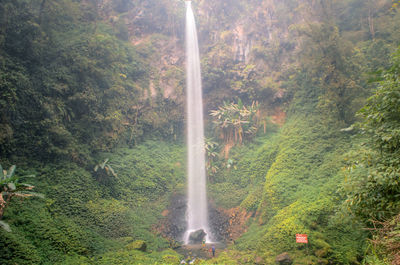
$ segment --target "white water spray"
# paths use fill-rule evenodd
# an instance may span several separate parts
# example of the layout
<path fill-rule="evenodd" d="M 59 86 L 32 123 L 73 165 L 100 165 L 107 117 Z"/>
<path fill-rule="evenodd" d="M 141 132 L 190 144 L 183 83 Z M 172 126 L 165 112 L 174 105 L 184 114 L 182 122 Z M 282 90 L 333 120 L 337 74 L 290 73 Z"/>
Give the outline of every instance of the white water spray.
<path fill-rule="evenodd" d="M 186 1 L 186 72 L 187 102 L 187 131 L 188 135 L 187 139 L 188 151 L 188 189 L 187 230 L 185 234 L 185 243 L 188 243 L 188 239 L 191 232 L 202 229 L 207 233 L 206 241 L 210 240 L 208 221 L 208 216 L 206 192 L 205 150 L 204 145 L 203 111 L 202 92 L 200 64 L 200 60 L 197 35 L 195 20 L 190 1 Z"/>

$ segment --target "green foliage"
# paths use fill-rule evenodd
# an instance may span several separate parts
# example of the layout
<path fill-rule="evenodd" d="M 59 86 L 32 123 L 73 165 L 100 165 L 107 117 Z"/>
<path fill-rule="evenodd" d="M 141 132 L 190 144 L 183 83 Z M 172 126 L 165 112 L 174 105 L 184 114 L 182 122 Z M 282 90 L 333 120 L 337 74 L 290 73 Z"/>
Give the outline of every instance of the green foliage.
<path fill-rule="evenodd" d="M 400 224 L 399 226 L 400 215 L 397 215 L 384 222 L 375 221 L 374 223 L 375 227 L 372 229 L 373 233 L 372 239 L 368 242 L 368 246 L 365 257 L 364 264 L 394 264 L 398 263 L 400 258 L 399 254 L 400 248 L 399 240 L 400 232 Z"/>
<path fill-rule="evenodd" d="M 132 236 L 130 224 L 129 222 L 133 220 L 129 217 L 129 209 L 120 202 L 114 199 L 110 199 L 106 200 L 102 199 L 99 199 L 95 201 L 88 201 L 86 205 L 87 209 L 87 218 L 91 220 L 96 225 L 96 229 L 104 235 L 110 238 L 117 238 L 127 236 Z"/>
<path fill-rule="evenodd" d="M 181 118 L 176 110 L 171 107 L 176 105 L 160 97 L 156 105 L 149 105 L 144 91 L 149 82 L 148 77 L 150 69 L 144 55 L 138 54 L 132 45 L 117 38 L 121 33 L 116 32 L 108 25 L 97 21 L 98 11 L 91 2 L 18 0 L 1 2 L 0 11 L 3 15 L 1 37 L 7 40 L 2 47 L 0 71 L 2 93 L 0 97 L 0 119 L 1 143 L 0 154 L 9 155 L 16 150 L 22 154 L 35 154 L 36 158 L 53 160 L 63 156 L 81 163 L 87 162 L 91 151 L 108 150 L 122 143 L 134 144 L 155 128 L 158 133 L 165 135 L 177 134 L 176 130 L 171 133 L 162 132 L 167 122 Z M 124 3 L 115 3 L 118 7 L 128 5 Z M 149 113 L 153 113 L 152 118 L 148 117 Z"/>
<path fill-rule="evenodd" d="M 226 208 L 232 208 L 239 205 L 243 199 L 244 199 L 247 194 L 247 191 L 239 186 L 231 183 L 216 183 L 209 188 L 209 192 L 210 196 L 215 202 L 218 206 Z"/>
<path fill-rule="evenodd" d="M 250 212 L 250 211 L 255 212 L 258 208 L 259 205 L 261 201 L 261 197 L 260 194 L 262 194 L 262 186 L 259 186 L 259 187 L 250 192 L 249 193 L 246 197 L 240 204 L 240 206 Z"/>
<path fill-rule="evenodd" d="M 18 253 L 24 249 L 24 245 L 28 244 L 31 251 L 35 253 L 33 257 L 44 262 L 51 263 L 61 261 L 63 255 L 75 253 L 81 255 L 85 255 L 89 254 L 91 241 L 93 237 L 89 232 L 85 231 L 71 219 L 59 216 L 53 216 L 48 212 L 43 204 L 36 201 L 30 201 L 30 203 L 17 202 L 11 206 L 4 216 L 13 228 L 13 235 L 14 233 L 18 236 L 13 240 L 9 237 L 4 238 L 3 244 L 14 244 L 15 246 L 9 249 L 10 253 L 8 258 L 10 262 L 17 262 Z M 0 260 L 7 259 L 7 256 L 1 256 Z"/>
<path fill-rule="evenodd" d="M 265 180 L 265 176 L 275 159 L 277 152 L 277 142 L 276 133 L 271 131 L 266 135 L 255 138 L 253 142 L 244 146 L 239 146 L 232 149 L 230 156 L 233 161 L 237 161 L 236 165 L 236 169 L 232 169 L 227 171 L 224 177 L 225 181 L 238 184 L 243 188 L 250 184 L 255 186 L 262 185 Z"/>
<path fill-rule="evenodd" d="M 246 13 L 242 12 L 245 8 L 246 4 L 241 1 L 231 1 L 228 5 L 224 0 L 219 0 L 213 1 L 212 5 L 208 2 L 203 0 L 198 2 L 198 8 L 209 10 L 210 14 L 210 19 L 205 23 L 201 21 L 199 23 L 199 31 L 211 32 L 216 29 L 220 29 L 222 31 L 228 29 L 231 24 L 231 22 L 238 18 L 242 17 Z"/>
<path fill-rule="evenodd" d="M 265 259 L 267 263 L 274 263 L 275 256 L 285 251 L 291 253 L 297 263 L 302 264 L 310 264 L 318 260 L 325 262 L 331 261 L 341 265 L 356 262 L 364 247 L 363 240 L 366 236 L 357 223 L 353 224 L 347 216 L 339 216 L 336 212 L 335 206 L 341 199 L 336 192 L 338 184 L 343 177 L 341 171 L 343 155 L 341 151 L 350 141 L 333 128 L 328 128 L 318 122 L 322 116 L 314 115 L 305 116 L 298 114 L 291 116 L 278 135 L 271 138 L 257 149 L 245 149 L 245 155 L 239 155 L 237 164 L 245 183 L 247 176 L 254 172 L 254 180 L 258 185 L 248 187 L 248 195 L 240 204 L 248 210 L 257 210 L 257 219 L 252 224 L 248 232 L 235 242 L 235 249 L 242 250 L 253 250 Z M 295 242 L 295 236 L 298 232 L 308 234 L 310 240 L 308 254 L 305 248 Z M 260 188 L 258 180 L 266 175 L 264 190 Z M 244 168 L 250 170 L 246 174 Z M 254 152 L 250 156 L 247 152 Z M 232 154 L 236 153 L 234 148 Z"/>
<path fill-rule="evenodd" d="M 225 103 L 216 110 L 211 111 L 210 115 L 214 117 L 214 123 L 218 131 L 220 131 L 220 137 L 227 143 L 233 142 L 242 144 L 244 138 L 250 138 L 255 135 L 258 128 L 257 119 L 256 114 L 258 110 L 258 104 L 254 102 L 251 106 L 245 106 L 239 98 L 238 103 Z"/>
<path fill-rule="evenodd" d="M 133 149 L 120 149 L 112 154 L 101 154 L 102 157 L 110 157 L 110 162 L 100 164 L 113 167 L 118 173 L 118 178 L 107 184 L 96 179 L 96 175 L 91 166 L 86 170 L 72 163 L 66 163 L 55 165 L 39 166 L 36 173 L 37 177 L 32 180 L 37 190 L 47 195 L 45 200 L 14 201 L 5 213 L 4 219 L 14 231 L 9 236 L 0 238 L 0 243 L 8 249 L 0 259 L 0 263 L 11 264 L 19 261 L 26 249 L 30 249 L 27 253 L 33 257 L 26 261 L 36 260 L 30 263 L 57 264 L 90 264 L 94 262 L 90 257 L 94 257 L 101 259 L 100 264 L 107 264 L 109 255 L 110 260 L 114 260 L 116 252 L 121 251 L 121 262 L 129 263 L 129 258 L 138 256 L 138 263 L 148 262 L 152 264 L 156 261 L 163 265 L 166 261 L 173 263 L 177 260 L 175 252 L 154 254 L 144 253 L 136 255 L 122 249 L 131 242 L 139 239 L 146 243 L 148 251 L 152 252 L 167 248 L 170 243 L 152 230 L 154 226 L 162 217 L 161 212 L 166 208 L 169 196 L 178 184 L 183 182 L 183 151 L 182 146 L 153 141 L 149 141 Z M 146 186 L 145 190 L 140 190 L 141 185 Z M 107 253 L 104 258 L 100 258 L 103 253 Z"/>
<path fill-rule="evenodd" d="M 208 175 L 210 179 L 212 179 L 219 169 L 217 165 L 216 164 L 218 160 L 219 156 L 218 152 L 219 147 L 218 143 L 213 141 L 212 139 L 206 138 L 205 137 L 205 141 L 206 161 L 206 165 L 207 175 Z"/>
<path fill-rule="evenodd" d="M 222 100 L 227 98 L 227 96 L 230 101 L 232 98 L 229 94 L 229 83 L 230 75 L 224 70 L 232 67 L 232 60 L 228 54 L 226 54 L 227 48 L 218 46 L 213 49 L 214 52 L 221 52 L 217 55 L 218 63 L 213 60 L 213 55 L 212 53 L 208 56 L 211 58 L 203 57 L 201 62 L 202 76 L 202 84 L 203 90 L 205 94 L 210 96 L 210 98 L 219 99 L 220 101 L 213 104 L 219 104 Z M 223 63 L 227 65 L 219 65 Z"/>
<path fill-rule="evenodd" d="M 96 165 L 93 170 L 94 170 L 95 173 L 94 174 L 95 176 L 97 181 L 102 184 L 107 186 L 111 186 L 114 184 L 115 180 L 115 178 L 119 178 L 118 177 L 113 168 L 107 163 L 109 159 L 107 157 L 103 162 Z"/>
<path fill-rule="evenodd" d="M 360 115 L 364 120 L 363 124 L 361 125 L 362 133 L 367 134 L 372 137 L 371 141 L 376 149 L 379 149 L 383 152 L 390 154 L 396 154 L 400 146 L 400 131 L 399 129 L 400 111 L 399 107 L 400 103 L 400 83 L 399 79 L 400 75 L 400 47 L 393 56 L 391 68 L 382 74 L 383 79 L 379 84 L 378 88 L 373 96 L 369 98 L 365 107 L 360 111 Z"/>
<path fill-rule="evenodd" d="M 309 204 L 307 201 L 300 201 L 300 200 L 281 210 L 272 218 L 259 246 L 259 250 L 265 249 L 271 253 L 281 253 L 290 250 L 295 250 L 297 244 L 295 240 L 295 236 L 297 233 L 308 234 L 311 239 L 315 236 L 309 226 L 313 223 L 319 224 L 324 219 L 324 215 L 327 215 L 332 206 L 331 202 L 330 202 L 325 199 L 318 199 Z M 311 240 L 310 244 L 315 244 L 315 247 L 318 247 L 318 240 Z"/>
<path fill-rule="evenodd" d="M 216 257 L 208 260 L 199 260 L 201 261 L 194 263 L 197 264 L 250 264 L 256 264 L 264 261 L 257 257 L 255 253 L 250 251 L 246 251 L 230 250 L 218 252 L 218 249 L 217 252 Z"/>
<path fill-rule="evenodd" d="M 86 265 L 93 264 L 93 262 L 88 258 L 83 256 L 75 255 L 67 255 L 64 260 L 58 263 L 54 263 L 56 264 L 75 265 L 77 264 L 82 265 Z"/>
<path fill-rule="evenodd" d="M 100 188 L 101 186 L 96 182 L 90 173 L 74 164 L 68 163 L 59 165 L 53 166 L 47 166 L 42 169 L 42 175 L 38 176 L 37 188 L 42 190 L 49 199 L 48 203 L 51 210 L 52 214 L 57 214 L 71 216 L 81 216 L 82 213 L 87 212 L 86 203 L 89 201 L 96 201 L 106 194 Z"/>
<path fill-rule="evenodd" d="M 248 144 L 234 147 L 230 152 L 229 159 L 227 160 L 220 159 L 215 161 L 215 165 L 220 169 L 213 177 L 213 183 L 209 189 L 209 195 L 219 207 L 230 208 L 235 207 L 240 205 L 248 210 L 256 210 L 262 198 L 262 186 L 265 176 L 273 162 L 276 154 L 276 145 L 274 144 L 275 138 L 273 132 L 263 137 L 256 137 L 253 142 Z"/>
<path fill-rule="evenodd" d="M 384 220 L 397 214 L 400 206 L 399 201 L 399 184 L 398 180 L 400 160 L 399 161 L 400 147 L 400 111 L 399 107 L 400 99 L 400 84 L 399 80 L 400 66 L 400 51 L 393 55 L 393 63 L 391 68 L 383 73 L 383 79 L 379 84 L 375 94 L 368 100 L 366 105 L 359 113 L 363 119 L 358 125 L 362 136 L 363 146 L 357 147 L 355 155 L 350 156 L 349 173 L 349 180 L 344 184 L 344 189 L 348 197 L 346 204 L 355 214 L 367 222 L 371 219 Z"/>
<path fill-rule="evenodd" d="M 236 259 L 236 257 L 234 257 L 230 254 L 232 253 L 224 252 L 223 252 L 215 258 L 213 258 L 209 260 L 203 261 L 201 260 L 197 263 L 200 264 L 240 264 Z"/>
<path fill-rule="evenodd" d="M 11 228 L 10 227 L 6 222 L 2 221 L 0 221 L 0 225 L 2 229 L 3 228 L 5 231 L 10 232 L 11 232 Z"/>
<path fill-rule="evenodd" d="M 302 196 L 307 193 L 307 186 L 321 186 L 339 170 L 340 166 L 336 161 L 340 159 L 335 155 L 334 150 L 338 150 L 338 145 L 345 144 L 344 139 L 340 143 L 338 132 L 332 129 L 324 127 L 319 121 L 319 117 L 307 117 L 301 115 L 294 116 L 287 123 L 281 134 L 279 142 L 279 148 L 280 152 L 277 154 L 273 164 L 266 175 L 266 180 L 262 204 L 261 211 L 262 220 L 266 221 L 270 216 L 274 215 L 275 210 L 288 205 Z"/>
<path fill-rule="evenodd" d="M 352 54 L 353 52 L 351 44 L 342 38 L 339 33 L 339 29 L 335 23 L 327 18 L 318 23 L 293 25 L 291 29 L 303 38 L 301 53 L 300 53 L 302 65 L 299 72 L 296 73 L 298 81 L 302 86 L 305 91 L 298 100 L 307 100 L 307 105 L 316 104 L 317 110 L 324 113 L 325 115 L 350 124 L 354 119 L 354 113 L 360 106 L 353 103 L 354 95 L 363 93 L 363 89 L 359 86 L 358 75 L 359 67 L 356 57 Z M 326 10 L 320 12 L 330 12 Z"/>
<path fill-rule="evenodd" d="M 180 260 L 181 260 L 181 256 L 172 250 L 167 250 L 150 254 L 143 253 L 142 251 L 134 250 L 123 250 L 115 252 L 107 252 L 94 262 L 97 264 L 127 264 L 125 265 L 132 264 L 179 264 Z"/>
<path fill-rule="evenodd" d="M 135 250 L 146 251 L 146 243 L 142 240 L 138 240 L 136 241 L 131 243 L 126 246 L 126 249 L 131 250 Z"/>
<path fill-rule="evenodd" d="M 260 239 L 262 238 L 265 233 L 266 227 L 261 226 L 256 222 L 258 221 L 253 220 L 253 221 L 248 227 L 247 232 L 242 235 L 241 237 L 236 240 L 235 239 L 235 244 L 233 247 L 233 249 L 241 251 L 253 251 L 255 252 L 259 244 Z"/>
<path fill-rule="evenodd" d="M 116 189 L 113 193 L 116 197 L 123 198 L 130 201 L 136 202 L 139 207 L 142 201 L 150 199 L 154 200 L 165 194 L 168 191 L 172 191 L 176 184 L 184 182 L 184 154 L 181 146 L 170 143 L 149 140 L 143 144 L 132 149 L 122 148 L 117 150 L 111 154 L 106 154 L 110 159 L 110 164 L 118 173 L 118 181 L 114 184 Z"/>
<path fill-rule="evenodd" d="M 16 233 L 15 231 L 11 233 L 7 232 L 0 228 L 0 246 L 2 251 L 0 253 L 0 260 L 1 264 L 9 265 L 14 264 L 36 264 L 40 262 L 40 257 L 38 252 L 28 240 L 24 239 L 21 235 Z"/>
<path fill-rule="evenodd" d="M 3 217 L 4 211 L 10 202 L 13 197 L 19 197 L 24 198 L 34 196 L 40 197 L 44 198 L 42 194 L 37 193 L 30 191 L 35 187 L 31 185 L 24 183 L 20 183 L 20 179 L 29 177 L 33 177 L 32 175 L 19 177 L 15 173 L 16 166 L 12 165 L 8 171 L 4 170 L 0 164 L 0 219 Z M 9 225 L 5 222 L 0 220 L 0 225 L 5 231 L 11 232 Z"/>

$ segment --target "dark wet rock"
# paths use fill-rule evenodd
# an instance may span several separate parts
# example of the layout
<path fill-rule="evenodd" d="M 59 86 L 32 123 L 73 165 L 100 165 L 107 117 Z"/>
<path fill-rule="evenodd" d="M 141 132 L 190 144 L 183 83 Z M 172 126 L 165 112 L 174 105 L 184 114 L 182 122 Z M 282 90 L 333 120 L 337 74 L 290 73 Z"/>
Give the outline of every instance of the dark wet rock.
<path fill-rule="evenodd" d="M 228 241 L 229 235 L 228 231 L 229 225 L 229 216 L 224 213 L 225 212 L 219 211 L 211 202 L 208 207 L 209 213 L 209 225 L 211 230 L 210 232 L 213 238 L 213 240 L 220 242 L 224 242 Z"/>
<path fill-rule="evenodd" d="M 167 238 L 171 240 L 181 241 L 182 240 L 187 227 L 186 219 L 185 217 L 187 206 L 187 200 L 185 196 L 180 194 L 177 194 L 172 196 L 169 208 L 165 212 L 165 218 L 159 228 L 159 232 L 163 234 Z M 176 243 L 172 244 L 176 246 Z"/>
<path fill-rule="evenodd" d="M 203 229 L 200 229 L 195 231 L 191 233 L 190 232 L 189 239 L 189 243 L 192 244 L 198 244 L 202 243 L 206 235 L 207 235 Z"/>
<path fill-rule="evenodd" d="M 159 223 L 155 229 L 170 241 L 171 248 L 175 248 L 183 240 L 187 227 L 186 215 L 187 205 L 187 199 L 185 195 L 181 194 L 176 194 L 171 197 L 169 207 L 164 210 L 162 214 L 165 218 Z M 209 224 L 210 231 L 208 231 L 213 241 L 222 242 L 228 242 L 232 240 L 232 232 L 230 228 L 230 222 L 232 218 L 231 213 L 226 210 L 218 209 L 213 202 L 209 202 L 208 206 Z M 233 219 L 232 222 L 237 223 Z M 233 237 L 237 239 L 237 236 Z"/>
<path fill-rule="evenodd" d="M 287 252 L 285 252 L 281 254 L 276 257 L 276 263 L 282 265 L 290 265 L 294 262 L 293 261 Z"/>
<path fill-rule="evenodd" d="M 213 245 L 214 245 L 216 249 L 216 253 L 220 253 L 221 250 L 226 248 L 226 245 L 221 243 L 206 243 L 205 245 L 203 244 L 192 244 L 184 245 L 180 248 L 175 251 L 180 254 L 184 257 L 185 261 L 189 263 L 193 258 L 204 259 L 208 259 L 212 258 L 212 254 L 211 249 Z"/>

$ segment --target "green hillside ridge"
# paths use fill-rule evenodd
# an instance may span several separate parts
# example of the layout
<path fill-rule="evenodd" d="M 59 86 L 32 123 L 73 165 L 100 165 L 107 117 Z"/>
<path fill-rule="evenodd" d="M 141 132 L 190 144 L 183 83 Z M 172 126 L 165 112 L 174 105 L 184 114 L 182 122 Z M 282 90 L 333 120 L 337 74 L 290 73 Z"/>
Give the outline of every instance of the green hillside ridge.
<path fill-rule="evenodd" d="M 341 211 L 339 205 L 343 200 L 343 196 L 338 190 L 344 178 L 343 168 L 345 164 L 345 150 L 351 146 L 350 134 L 341 131 L 336 127 L 331 128 L 323 126 L 319 121 L 321 117 L 317 114 L 308 115 L 296 114 L 289 117 L 285 125 L 275 133 L 268 138 L 255 139 L 258 144 L 234 148 L 230 158 L 237 159 L 235 168 L 219 175 L 226 178 L 223 182 L 210 185 L 210 196 L 220 205 L 227 207 L 234 207 L 239 205 L 249 211 L 256 212 L 255 218 L 251 221 L 250 230 L 235 242 L 232 248 L 243 252 L 251 250 L 266 260 L 267 264 L 273 264 L 276 256 L 284 252 L 289 252 L 299 264 L 333 261 L 339 264 L 346 264 L 355 263 L 364 253 L 364 238 L 368 235 L 362 230 L 362 226 L 345 213 Z M 296 233 L 304 233 L 309 235 L 310 243 L 307 250 L 294 242 Z M 254 175 L 260 173 L 262 177 Z"/>

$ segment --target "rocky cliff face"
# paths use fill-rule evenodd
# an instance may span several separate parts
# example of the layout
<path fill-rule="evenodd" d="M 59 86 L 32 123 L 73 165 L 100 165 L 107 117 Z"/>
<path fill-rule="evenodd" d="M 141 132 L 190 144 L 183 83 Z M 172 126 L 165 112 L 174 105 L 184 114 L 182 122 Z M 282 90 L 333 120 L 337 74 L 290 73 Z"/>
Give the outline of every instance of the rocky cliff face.
<path fill-rule="evenodd" d="M 276 65 L 276 61 L 282 60 L 282 43 L 285 47 L 294 48 L 291 44 L 285 44 L 288 34 L 288 27 L 279 20 L 279 14 L 282 4 L 272 0 L 250 2 L 237 0 L 228 2 L 220 0 L 216 1 L 199 0 L 193 2 L 198 26 L 200 46 L 203 60 L 202 68 L 206 101 L 209 108 L 214 108 L 223 101 L 239 97 L 250 100 L 264 100 L 266 105 L 273 103 L 277 98 L 281 98 L 285 91 L 275 85 L 278 83 L 280 69 L 272 69 L 271 65 Z M 152 72 L 148 85 L 148 91 L 144 96 L 153 98 L 160 96 L 177 101 L 181 100 L 184 92 L 184 64 L 185 60 L 184 47 L 184 18 L 185 12 L 184 1 L 157 1 L 153 0 L 129 2 L 130 1 L 112 1 L 115 5 L 103 4 L 103 13 L 115 27 L 125 28 L 128 33 L 129 40 L 142 52 L 147 53 L 149 62 L 152 66 Z M 214 80 L 208 80 L 208 75 L 213 73 L 217 69 L 226 72 Z M 256 91 L 251 96 L 249 90 L 261 90 L 261 94 Z"/>
<path fill-rule="evenodd" d="M 131 42 L 140 50 L 146 50 L 151 67 L 152 74 L 149 82 L 150 97 L 160 96 L 177 101 L 182 100 L 184 77 L 183 65 L 185 56 L 184 53 L 184 27 L 183 20 L 184 4 L 180 1 L 137 1 L 136 6 L 127 12 L 124 16 L 124 20 L 128 28 Z"/>
<path fill-rule="evenodd" d="M 230 209 L 225 209 L 217 208 L 214 204 L 210 203 L 209 206 L 209 219 L 211 231 L 214 240 L 218 242 L 229 243 L 234 241 L 247 231 L 247 227 L 246 224 L 252 214 L 247 212 L 242 208 L 238 207 Z M 187 200 L 184 195 L 177 194 L 172 196 L 170 206 L 161 213 L 165 218 L 153 229 L 170 240 L 182 241 L 186 228 L 186 221 L 185 217 Z"/>
<path fill-rule="evenodd" d="M 228 3 L 224 1 L 198 1 L 198 12 L 199 30 L 203 59 L 203 85 L 207 95 L 211 98 L 206 101 L 210 108 L 215 108 L 223 101 L 231 101 L 238 97 L 249 103 L 256 101 L 260 102 L 262 115 L 268 115 L 275 114 L 285 95 L 285 91 L 280 84 L 283 73 L 291 63 L 290 59 L 299 43 L 295 40 L 290 39 L 289 25 L 300 18 L 292 17 L 293 21 L 283 21 L 281 15 L 286 5 L 280 1 L 267 0 L 263 1 L 232 1 Z M 209 75 L 218 75 L 218 77 L 209 82 Z"/>
<path fill-rule="evenodd" d="M 154 99 L 158 97 L 175 101 L 181 103 L 183 90 L 184 78 L 183 66 L 185 57 L 184 50 L 184 5 L 183 1 L 151 0 L 139 0 L 135 1 L 119 0 L 106 0 L 98 4 L 98 13 L 102 19 L 112 25 L 120 38 L 130 41 L 136 48 L 138 52 L 144 55 L 151 67 L 149 70 L 151 74 L 147 84 L 142 84 L 145 89 L 144 97 Z"/>

